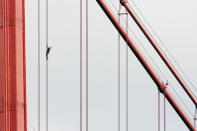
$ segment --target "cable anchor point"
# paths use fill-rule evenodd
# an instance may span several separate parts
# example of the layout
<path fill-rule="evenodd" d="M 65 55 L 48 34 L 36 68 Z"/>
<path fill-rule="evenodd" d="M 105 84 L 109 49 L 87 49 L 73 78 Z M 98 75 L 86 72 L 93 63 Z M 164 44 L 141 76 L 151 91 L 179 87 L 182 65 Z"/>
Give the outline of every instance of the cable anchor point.
<path fill-rule="evenodd" d="M 127 1 L 125 0 L 120 0 L 121 5 L 124 5 L 122 6 L 126 5 Z"/>
<path fill-rule="evenodd" d="M 169 86 L 169 82 L 167 80 L 166 82 L 162 82 L 162 84 L 163 86 L 159 88 L 160 92 L 164 94 L 165 96 L 165 89 L 166 91 L 168 84 Z"/>
<path fill-rule="evenodd" d="M 165 85 L 168 86 L 169 84 L 169 82 L 167 80 Z"/>

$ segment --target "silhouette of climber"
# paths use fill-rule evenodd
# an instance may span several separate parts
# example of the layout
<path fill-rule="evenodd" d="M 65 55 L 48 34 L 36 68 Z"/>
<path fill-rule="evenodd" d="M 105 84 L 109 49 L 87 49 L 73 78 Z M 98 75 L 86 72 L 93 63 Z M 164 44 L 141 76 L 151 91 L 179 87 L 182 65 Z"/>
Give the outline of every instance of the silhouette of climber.
<path fill-rule="evenodd" d="M 46 54 L 46 58 L 48 61 L 48 56 L 50 52 L 51 48 L 50 45 L 49 47 L 47 47 Z"/>

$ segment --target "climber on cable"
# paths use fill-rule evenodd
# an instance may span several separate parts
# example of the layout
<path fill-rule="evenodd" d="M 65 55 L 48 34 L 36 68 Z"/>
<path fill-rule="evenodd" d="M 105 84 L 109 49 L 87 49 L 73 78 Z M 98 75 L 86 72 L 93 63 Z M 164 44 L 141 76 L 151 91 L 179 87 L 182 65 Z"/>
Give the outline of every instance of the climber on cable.
<path fill-rule="evenodd" d="M 51 48 L 50 45 L 49 47 L 47 47 L 46 54 L 46 58 L 48 61 L 48 56 L 50 52 Z"/>

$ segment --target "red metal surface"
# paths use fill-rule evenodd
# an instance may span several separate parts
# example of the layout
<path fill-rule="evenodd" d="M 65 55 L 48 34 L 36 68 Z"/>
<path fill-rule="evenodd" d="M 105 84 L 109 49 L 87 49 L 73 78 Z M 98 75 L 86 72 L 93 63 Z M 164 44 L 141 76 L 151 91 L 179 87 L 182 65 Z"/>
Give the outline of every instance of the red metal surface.
<path fill-rule="evenodd" d="M 24 0 L 0 0 L 0 131 L 27 131 L 26 104 L 26 86 L 25 53 L 25 29 L 24 6 Z"/>
<path fill-rule="evenodd" d="M 184 90 L 190 98 L 197 108 L 197 101 L 191 93 L 187 87 L 179 76 L 168 61 L 157 46 L 156 44 L 150 36 L 146 30 L 137 18 L 133 12 L 128 6 L 126 1 L 125 0 L 121 0 L 121 3 L 126 9 L 134 20 L 138 26 L 141 30 L 152 45 L 159 55 L 166 65 L 177 80 L 180 84 Z"/>
<path fill-rule="evenodd" d="M 122 37 L 128 45 L 132 51 L 138 59 L 147 72 L 155 83 L 160 91 L 162 92 L 171 105 L 183 121 L 186 125 L 191 131 L 195 131 L 195 129 L 194 127 L 186 116 L 182 111 L 178 105 L 176 103 L 167 90 L 165 86 L 158 78 L 152 70 L 148 64 L 142 56 L 141 54 L 130 39 L 126 33 L 118 22 L 112 14 L 108 8 L 103 1 L 104 0 L 97 0 L 98 3 L 108 17 L 111 21 L 112 23 L 118 31 Z"/>

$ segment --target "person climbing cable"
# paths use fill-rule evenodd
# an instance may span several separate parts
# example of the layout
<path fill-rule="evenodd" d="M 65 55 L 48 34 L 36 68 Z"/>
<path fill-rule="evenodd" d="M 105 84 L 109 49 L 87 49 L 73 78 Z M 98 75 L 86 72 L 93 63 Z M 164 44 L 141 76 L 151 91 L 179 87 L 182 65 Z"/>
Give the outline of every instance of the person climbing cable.
<path fill-rule="evenodd" d="M 47 47 L 46 54 L 46 58 L 48 61 L 48 56 L 50 52 L 51 48 L 50 45 L 49 47 Z"/>

